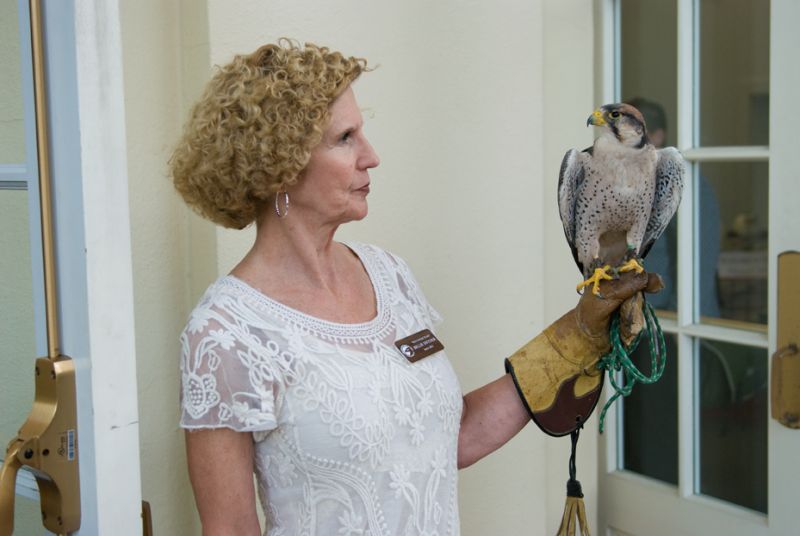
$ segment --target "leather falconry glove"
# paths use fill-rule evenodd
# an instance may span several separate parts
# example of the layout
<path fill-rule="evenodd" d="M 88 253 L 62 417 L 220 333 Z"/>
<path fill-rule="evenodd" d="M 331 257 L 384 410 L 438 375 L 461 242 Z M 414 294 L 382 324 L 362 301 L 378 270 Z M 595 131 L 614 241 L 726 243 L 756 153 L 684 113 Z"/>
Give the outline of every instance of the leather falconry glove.
<path fill-rule="evenodd" d="M 610 351 L 609 327 L 611 315 L 625 302 L 632 303 L 641 299 L 640 291 L 656 292 L 664 286 L 658 274 L 626 272 L 617 279 L 602 282 L 600 288 L 601 297 L 585 291 L 577 306 L 552 324 L 505 361 L 506 372 L 511 374 L 518 392 L 532 418 L 543 431 L 554 436 L 563 436 L 581 426 L 588 418 L 599 400 L 603 384 L 603 371 L 596 366 L 600 358 Z M 623 336 L 638 328 L 630 325 L 632 314 L 622 309 L 621 314 Z"/>

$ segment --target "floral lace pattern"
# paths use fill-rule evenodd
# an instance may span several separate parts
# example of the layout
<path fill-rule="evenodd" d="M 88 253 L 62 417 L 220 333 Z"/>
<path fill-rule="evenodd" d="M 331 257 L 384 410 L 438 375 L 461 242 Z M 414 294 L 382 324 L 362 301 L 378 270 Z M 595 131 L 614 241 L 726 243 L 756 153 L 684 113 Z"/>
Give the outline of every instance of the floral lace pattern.
<path fill-rule="evenodd" d="M 339 324 L 317 319 L 273 300 L 234 277 L 225 275 L 211 286 L 192 313 L 181 337 L 182 353 L 181 426 L 189 429 L 225 427 L 254 434 L 255 465 L 261 502 L 269 518 L 268 536 L 319 535 L 390 536 L 402 535 L 449 536 L 459 534 L 457 503 L 457 440 L 462 408 L 461 389 L 444 351 L 412 364 L 394 347 L 394 341 L 438 324 L 442 319 L 428 303 L 404 261 L 374 246 L 349 244 L 370 275 L 379 312 L 373 320 L 359 324 Z"/>

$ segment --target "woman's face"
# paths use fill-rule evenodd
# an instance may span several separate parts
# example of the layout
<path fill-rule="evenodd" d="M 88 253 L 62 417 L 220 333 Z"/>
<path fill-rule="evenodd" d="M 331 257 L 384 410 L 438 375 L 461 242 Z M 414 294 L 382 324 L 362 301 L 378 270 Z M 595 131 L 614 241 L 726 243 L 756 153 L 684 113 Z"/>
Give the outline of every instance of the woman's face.
<path fill-rule="evenodd" d="M 302 213 L 304 217 L 321 225 L 343 223 L 364 218 L 367 214 L 367 196 L 369 192 L 370 179 L 368 170 L 379 165 L 379 158 L 363 133 L 363 120 L 352 89 L 348 87 L 330 106 L 330 122 L 320 143 L 312 150 L 310 160 L 300 176 L 297 184 L 289 189 L 291 206 L 290 215 Z"/>

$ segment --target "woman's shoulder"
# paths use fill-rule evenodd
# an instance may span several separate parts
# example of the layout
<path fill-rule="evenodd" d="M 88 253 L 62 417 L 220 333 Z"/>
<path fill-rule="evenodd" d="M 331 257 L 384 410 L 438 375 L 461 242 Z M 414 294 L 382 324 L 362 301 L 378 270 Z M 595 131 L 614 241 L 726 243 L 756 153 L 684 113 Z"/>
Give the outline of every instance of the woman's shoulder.
<path fill-rule="evenodd" d="M 206 310 L 216 308 L 225 308 L 227 301 L 237 293 L 235 286 L 230 283 L 232 278 L 229 274 L 219 277 L 208 286 L 190 314 L 194 314 L 197 311 Z"/>
<path fill-rule="evenodd" d="M 206 328 L 210 325 L 216 325 L 222 323 L 226 324 L 231 320 L 242 314 L 242 303 L 245 291 L 233 276 L 225 275 L 220 277 L 209 285 L 194 307 L 189 313 L 185 330 L 197 332 L 199 326 Z"/>
<path fill-rule="evenodd" d="M 377 245 L 353 241 L 349 241 L 345 243 L 349 248 L 356 252 L 360 258 L 379 262 L 382 268 L 392 271 L 400 270 L 404 272 L 409 270 L 408 264 L 401 256 Z"/>

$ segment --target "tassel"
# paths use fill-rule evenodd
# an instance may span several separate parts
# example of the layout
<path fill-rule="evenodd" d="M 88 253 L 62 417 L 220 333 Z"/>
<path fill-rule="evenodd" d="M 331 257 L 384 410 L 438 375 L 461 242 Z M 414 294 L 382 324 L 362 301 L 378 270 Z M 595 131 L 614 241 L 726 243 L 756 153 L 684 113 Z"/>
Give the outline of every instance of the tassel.
<path fill-rule="evenodd" d="M 571 433 L 572 449 L 569 464 L 569 479 L 567 482 L 567 497 L 564 512 L 561 523 L 556 536 L 590 536 L 590 532 L 586 516 L 584 501 L 580 482 L 576 478 L 576 468 L 575 461 L 576 449 L 580 427 Z M 576 527 L 580 531 L 576 533 Z"/>
<path fill-rule="evenodd" d="M 585 506 L 583 500 L 583 496 L 580 489 L 580 483 L 575 480 L 568 480 L 568 490 L 564 512 L 561 523 L 556 536 L 590 536 L 590 532 L 586 518 Z M 577 486 L 577 495 L 571 494 L 570 488 L 573 484 Z M 576 528 L 579 528 L 580 532 L 576 533 Z"/>

